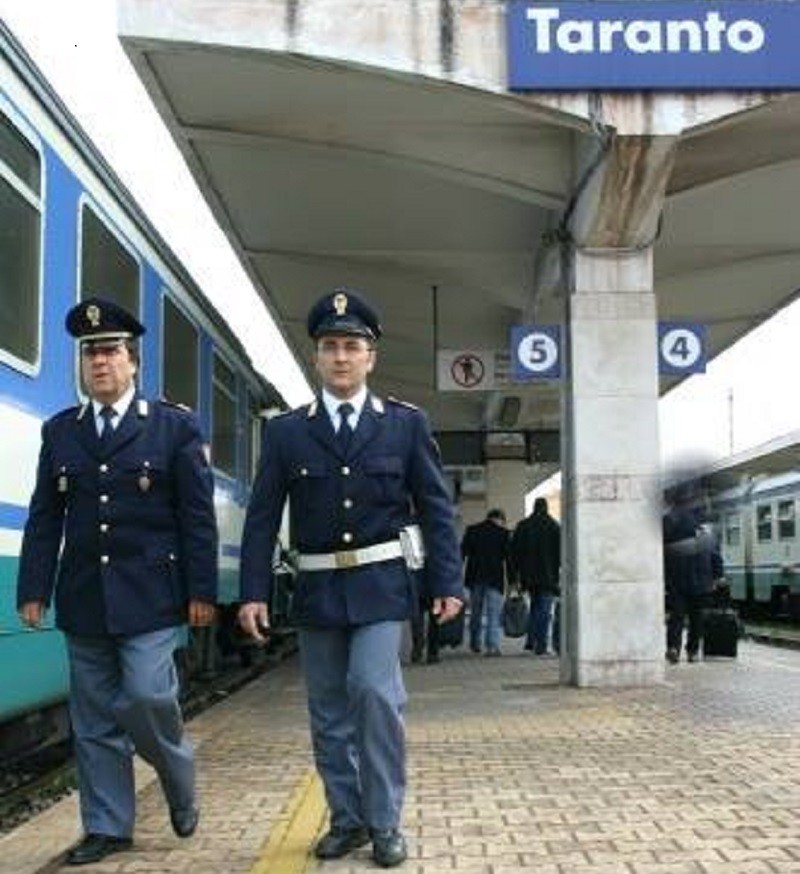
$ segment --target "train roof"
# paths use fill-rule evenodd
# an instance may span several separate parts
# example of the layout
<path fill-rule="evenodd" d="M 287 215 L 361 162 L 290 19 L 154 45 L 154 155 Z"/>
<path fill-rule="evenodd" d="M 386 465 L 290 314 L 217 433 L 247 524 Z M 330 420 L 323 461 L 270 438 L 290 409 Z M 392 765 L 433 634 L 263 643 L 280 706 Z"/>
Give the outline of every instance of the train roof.
<path fill-rule="evenodd" d="M 674 478 L 665 484 L 665 492 L 669 495 L 683 489 L 687 489 L 712 495 L 716 501 L 751 491 L 756 488 L 774 488 L 784 484 L 782 478 L 788 483 L 800 478 L 800 430 L 794 430 L 758 445 L 708 464 L 697 466 L 686 472 L 684 476 Z"/>
<path fill-rule="evenodd" d="M 193 301 L 234 353 L 248 365 L 252 378 L 263 391 L 268 404 L 286 407 L 285 400 L 275 386 L 253 367 L 250 357 L 242 344 L 219 312 L 207 298 L 199 285 L 149 219 L 136 200 L 50 84 L 42 72 L 4 21 L 0 18 L 0 53 L 25 83 L 62 133 L 104 185 L 120 203 L 130 219 L 178 281 L 190 294 Z"/>

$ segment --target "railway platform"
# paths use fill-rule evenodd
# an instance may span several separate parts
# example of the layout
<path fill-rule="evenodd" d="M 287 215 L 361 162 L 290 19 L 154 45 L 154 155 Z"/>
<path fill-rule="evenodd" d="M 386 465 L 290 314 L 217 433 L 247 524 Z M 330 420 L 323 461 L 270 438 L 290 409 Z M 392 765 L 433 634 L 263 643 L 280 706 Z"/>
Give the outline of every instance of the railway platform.
<path fill-rule="evenodd" d="M 558 685 L 558 661 L 524 653 L 518 641 L 505 641 L 503 657 L 491 659 L 460 650 L 446 651 L 440 664 L 407 667 L 409 784 L 404 821 L 411 856 L 399 870 L 411 874 L 505 874 L 530 870 L 539 874 L 765 874 L 800 872 L 800 652 L 744 641 L 737 660 L 719 659 L 670 667 L 662 686 L 630 689 L 580 689 Z M 340 861 L 320 863 L 308 855 L 309 847 L 326 826 L 322 790 L 311 763 L 303 688 L 296 657 L 267 673 L 193 720 L 189 729 L 198 747 L 202 818 L 196 835 L 182 842 L 171 833 L 165 804 L 147 766 L 141 767 L 138 820 L 134 849 L 80 869 L 91 874 L 182 874 L 297 874 L 308 871 L 336 874 L 376 870 L 367 847 Z M 11 874 L 58 871 L 66 848 L 79 837 L 76 800 L 73 795 L 0 840 L 0 872 Z"/>

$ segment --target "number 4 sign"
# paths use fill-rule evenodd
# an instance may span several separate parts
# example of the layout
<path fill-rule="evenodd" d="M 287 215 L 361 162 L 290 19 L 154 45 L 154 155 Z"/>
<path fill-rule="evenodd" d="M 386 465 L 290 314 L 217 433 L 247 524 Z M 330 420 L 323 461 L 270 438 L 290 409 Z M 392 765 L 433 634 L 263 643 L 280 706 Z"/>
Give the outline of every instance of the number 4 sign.
<path fill-rule="evenodd" d="M 706 329 L 704 325 L 689 323 L 659 322 L 658 329 L 659 370 L 661 374 L 680 375 L 705 372 L 707 359 L 706 350 Z"/>

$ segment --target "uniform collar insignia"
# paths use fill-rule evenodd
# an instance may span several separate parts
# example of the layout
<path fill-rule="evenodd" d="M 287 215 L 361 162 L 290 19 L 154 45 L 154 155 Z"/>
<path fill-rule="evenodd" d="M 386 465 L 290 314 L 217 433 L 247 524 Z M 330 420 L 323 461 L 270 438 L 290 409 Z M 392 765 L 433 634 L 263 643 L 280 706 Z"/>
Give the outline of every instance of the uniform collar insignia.
<path fill-rule="evenodd" d="M 89 403 L 84 403 L 80 408 L 77 415 L 77 419 L 78 421 L 82 420 L 86 412 L 90 405 Z"/>
<path fill-rule="evenodd" d="M 319 401 L 315 400 L 308 406 L 307 417 L 312 418 L 316 416 L 318 408 L 318 402 Z"/>
<path fill-rule="evenodd" d="M 141 398 L 137 400 L 137 413 L 140 418 L 146 418 L 149 414 L 149 404 L 147 400 Z"/>
<path fill-rule="evenodd" d="M 375 395 L 370 395 L 370 400 L 372 408 L 377 414 L 382 415 L 385 413 L 385 407 L 384 403 L 381 398 Z"/>

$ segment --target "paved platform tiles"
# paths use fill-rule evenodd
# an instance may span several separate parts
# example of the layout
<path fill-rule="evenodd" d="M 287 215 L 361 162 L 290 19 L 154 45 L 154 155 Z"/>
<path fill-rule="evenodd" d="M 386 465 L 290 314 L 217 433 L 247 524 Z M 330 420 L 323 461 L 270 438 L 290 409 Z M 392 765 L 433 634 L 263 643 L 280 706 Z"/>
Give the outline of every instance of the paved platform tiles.
<path fill-rule="evenodd" d="M 670 667 L 665 685 L 649 689 L 583 690 L 557 685 L 558 662 L 521 653 L 518 641 L 506 641 L 503 659 L 448 650 L 439 665 L 408 667 L 409 783 L 404 824 L 411 848 L 405 874 L 503 874 L 526 871 L 551 874 L 800 874 L 800 652 L 744 643 L 737 661 L 722 660 Z M 192 722 L 190 731 L 198 744 L 203 813 L 197 835 L 184 842 L 172 836 L 160 791 L 145 767 L 134 850 L 77 870 L 93 874 L 148 872 L 207 874 L 298 874 L 303 870 L 333 874 L 376 870 L 367 847 L 340 861 L 321 863 L 307 857 L 308 846 L 325 828 L 321 788 L 311 766 L 303 689 L 295 660 L 271 672 Z M 52 859 L 79 835 L 74 798 L 0 840 L 0 873 L 17 874 L 60 870 Z"/>

